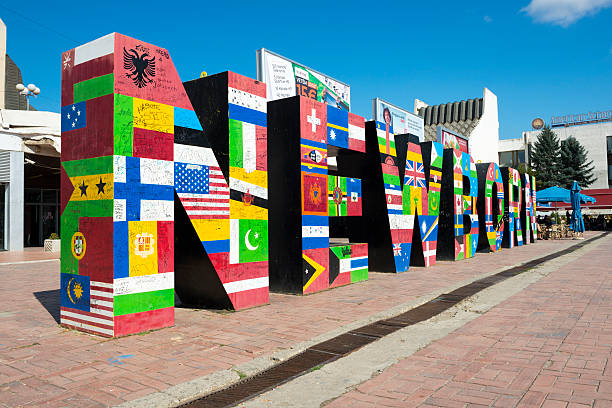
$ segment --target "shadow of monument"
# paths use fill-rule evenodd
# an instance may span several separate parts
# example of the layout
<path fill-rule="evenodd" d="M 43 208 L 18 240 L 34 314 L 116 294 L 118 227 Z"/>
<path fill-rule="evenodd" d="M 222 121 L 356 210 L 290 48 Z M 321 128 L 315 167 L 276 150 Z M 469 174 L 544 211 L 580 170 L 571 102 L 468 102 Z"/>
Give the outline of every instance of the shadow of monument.
<path fill-rule="evenodd" d="M 56 290 L 51 290 L 35 292 L 33 294 L 39 302 L 55 320 L 59 325 L 60 321 L 60 289 L 54 289 Z"/>

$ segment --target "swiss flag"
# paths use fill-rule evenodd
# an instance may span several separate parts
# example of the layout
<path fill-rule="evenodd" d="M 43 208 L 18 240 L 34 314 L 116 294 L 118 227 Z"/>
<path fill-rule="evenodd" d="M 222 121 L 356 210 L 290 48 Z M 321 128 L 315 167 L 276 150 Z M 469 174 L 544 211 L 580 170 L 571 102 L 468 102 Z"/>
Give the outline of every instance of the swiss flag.
<path fill-rule="evenodd" d="M 326 144 L 327 142 L 327 110 L 325 104 L 305 97 L 300 97 L 300 111 L 301 133 L 301 138 L 311 140 L 319 143 Z"/>

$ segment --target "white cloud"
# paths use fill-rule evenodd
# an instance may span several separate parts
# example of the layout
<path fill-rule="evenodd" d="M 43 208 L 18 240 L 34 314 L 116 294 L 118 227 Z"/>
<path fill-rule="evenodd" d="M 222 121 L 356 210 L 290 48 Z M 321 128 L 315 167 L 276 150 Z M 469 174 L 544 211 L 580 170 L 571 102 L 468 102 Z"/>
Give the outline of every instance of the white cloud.
<path fill-rule="evenodd" d="M 484 16 L 484 20 L 487 24 L 488 23 L 492 22 L 492 18 L 490 16 L 486 15 Z"/>
<path fill-rule="evenodd" d="M 531 0 L 530 4 L 520 10 L 533 18 L 535 22 L 556 24 L 563 27 L 567 27 L 578 20 L 588 15 L 592 15 L 597 13 L 602 9 L 612 6 L 612 0 Z"/>

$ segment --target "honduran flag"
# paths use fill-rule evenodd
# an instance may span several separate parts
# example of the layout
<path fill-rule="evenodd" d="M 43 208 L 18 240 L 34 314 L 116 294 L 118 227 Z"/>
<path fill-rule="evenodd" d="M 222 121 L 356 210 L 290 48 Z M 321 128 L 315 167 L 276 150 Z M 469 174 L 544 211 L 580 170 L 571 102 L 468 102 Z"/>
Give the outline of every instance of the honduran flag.
<path fill-rule="evenodd" d="M 325 248 L 329 248 L 329 219 L 327 216 L 309 215 L 302 215 L 302 250 Z"/>

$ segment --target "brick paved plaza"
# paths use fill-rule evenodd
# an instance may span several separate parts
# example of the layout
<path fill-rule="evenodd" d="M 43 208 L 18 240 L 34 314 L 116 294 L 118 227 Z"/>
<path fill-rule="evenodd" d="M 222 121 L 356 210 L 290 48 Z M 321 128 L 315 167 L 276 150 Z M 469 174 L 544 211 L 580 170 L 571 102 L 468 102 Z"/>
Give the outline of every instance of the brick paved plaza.
<path fill-rule="evenodd" d="M 410 407 L 415 406 L 462 407 L 466 406 L 527 407 L 612 407 L 612 270 L 611 239 L 607 237 L 604 242 L 585 256 L 579 257 L 561 270 L 555 271 L 447 337 L 435 342 L 336 400 L 326 407 Z"/>
<path fill-rule="evenodd" d="M 6 264 L 17 259 L 0 259 L 0 406 L 71 407 L 100 407 L 121 404 L 221 370 L 225 370 L 325 334 L 421 297 L 434 296 L 451 287 L 456 287 L 495 271 L 569 247 L 578 241 L 546 241 L 494 254 L 478 254 L 475 258 L 455 263 L 442 262 L 431 268 L 416 268 L 399 275 L 371 273 L 369 281 L 303 297 L 272 294 L 268 305 L 235 313 L 176 308 L 176 327 L 117 339 L 104 339 L 59 327 L 59 262 L 53 259 L 42 262 Z M 507 406 L 612 406 L 612 369 L 607 363 L 612 350 L 612 327 L 608 321 L 612 310 L 612 236 L 601 239 L 585 254 L 530 286 L 448 336 L 431 344 L 330 403 L 332 407 L 385 406 L 449 406 L 484 405 Z"/>

